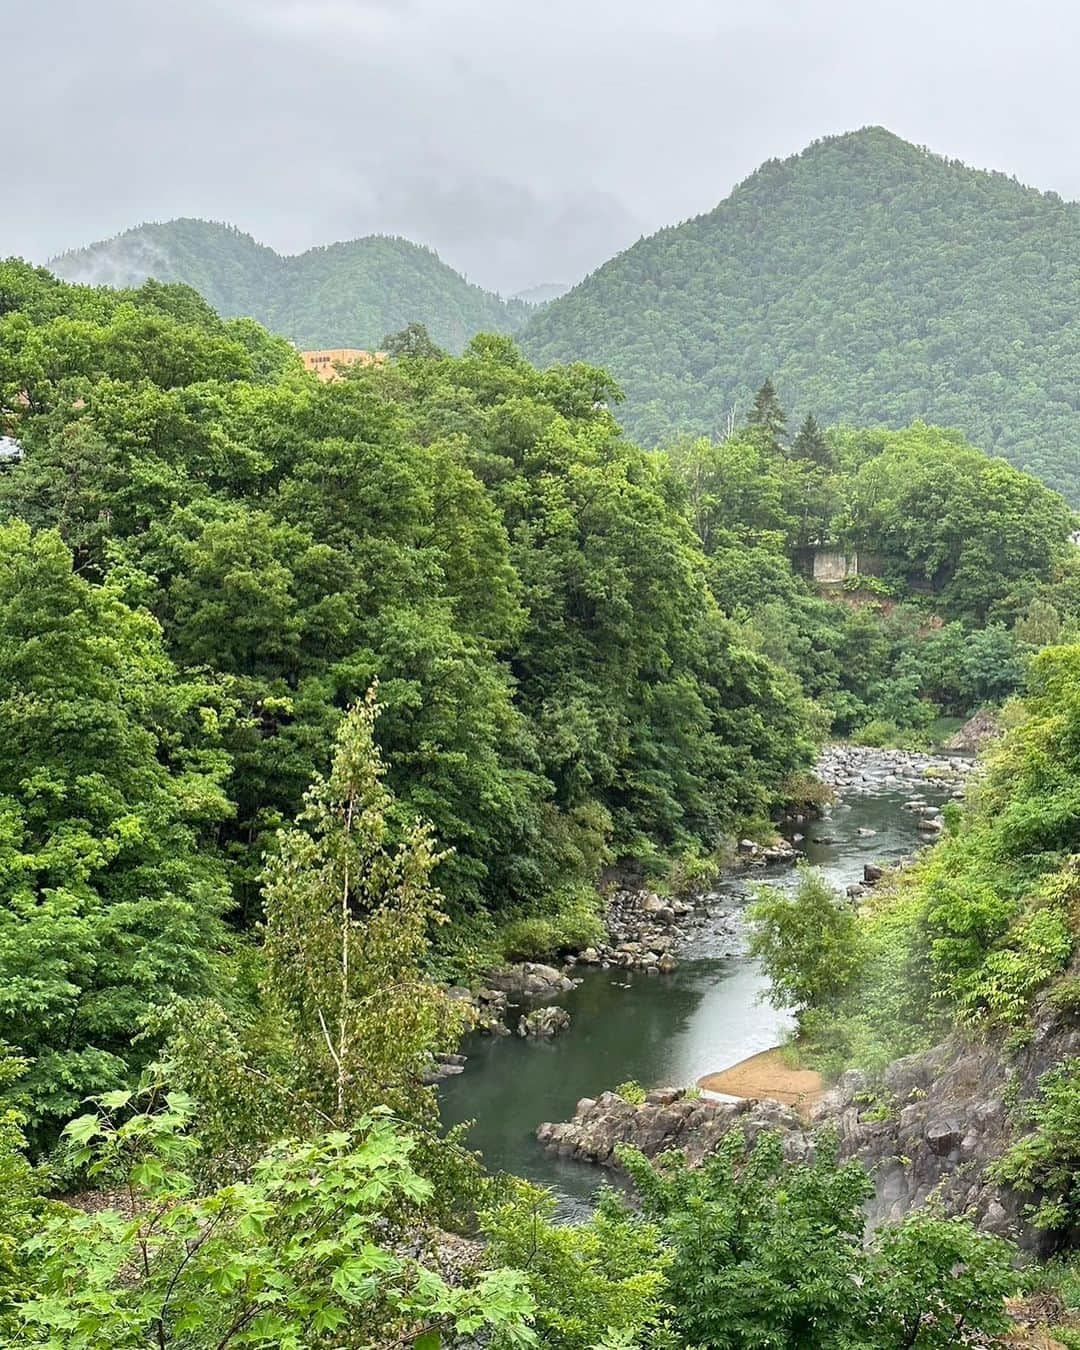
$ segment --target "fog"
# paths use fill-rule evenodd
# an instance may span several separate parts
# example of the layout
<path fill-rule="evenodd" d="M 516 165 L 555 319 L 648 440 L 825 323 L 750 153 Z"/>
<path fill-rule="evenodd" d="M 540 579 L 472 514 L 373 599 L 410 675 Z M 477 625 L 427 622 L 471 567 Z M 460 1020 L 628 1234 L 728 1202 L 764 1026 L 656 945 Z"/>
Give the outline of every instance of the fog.
<path fill-rule="evenodd" d="M 231 221 L 283 252 L 372 232 L 396 232 L 432 246 L 473 280 L 503 292 L 575 280 L 641 234 L 710 208 L 765 158 L 793 153 L 817 137 L 873 123 L 977 166 L 1001 169 L 1069 197 L 1080 196 L 1080 165 L 1073 142 L 1079 102 L 1074 70 L 1080 11 L 1067 3 L 892 3 L 694 0 L 546 0 L 543 5 L 474 0 L 196 0 L 169 9 L 140 0 L 0 0 L 5 56 L 3 116 L 6 143 L 0 249 L 39 261 L 146 220 L 192 215 Z"/>

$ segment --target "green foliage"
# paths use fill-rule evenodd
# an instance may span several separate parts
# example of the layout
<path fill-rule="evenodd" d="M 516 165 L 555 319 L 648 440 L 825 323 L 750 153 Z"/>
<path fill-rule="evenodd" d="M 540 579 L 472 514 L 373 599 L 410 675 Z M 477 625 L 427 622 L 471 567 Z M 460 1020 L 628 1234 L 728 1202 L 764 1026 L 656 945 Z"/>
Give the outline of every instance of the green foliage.
<path fill-rule="evenodd" d="M 327 758 L 341 711 L 379 677 L 385 709 L 378 736 L 400 806 L 394 830 L 421 814 L 447 846 L 437 876 L 455 920 L 487 910 L 530 912 L 538 896 L 591 883 L 611 851 L 650 858 L 691 847 L 706 852 L 744 816 L 769 813 L 777 779 L 810 763 L 813 731 L 792 679 L 746 643 L 716 607 L 678 485 L 662 463 L 624 444 L 606 406 L 614 390 L 603 373 L 584 367 L 538 373 L 502 338 L 478 339 L 460 360 L 426 350 L 321 386 L 280 362 L 252 328 L 224 325 L 189 291 L 157 285 L 122 293 L 63 286 L 43 273 L 7 264 L 0 403 L 17 417 L 26 458 L 0 472 L 0 513 L 61 530 L 84 576 L 112 582 L 127 601 L 155 614 L 177 667 L 212 671 L 237 710 L 222 731 L 236 816 L 220 832 L 245 922 L 257 919 L 260 859 Z"/>
<path fill-rule="evenodd" d="M 1029 646 L 1021 634 L 1035 635 L 1053 585 L 1062 614 L 1080 600 L 1050 580 L 1065 570 L 1071 516 L 1063 502 L 1032 479 L 975 451 L 954 434 L 920 424 L 896 433 L 813 432 L 830 447 L 827 464 L 797 453 L 751 426 L 716 445 L 702 438 L 676 441 L 667 456 L 684 482 L 696 531 L 709 558 L 709 583 L 723 608 L 740 622 L 744 641 L 790 671 L 825 712 L 835 733 L 878 744 L 920 745 L 940 712 L 965 716 L 1014 692 L 1023 681 Z M 833 588 L 815 588 L 808 575 L 815 549 L 824 545 L 860 559 L 860 571 Z M 1024 628 L 1021 617 L 1034 606 L 1036 626 Z"/>
<path fill-rule="evenodd" d="M 17 1112 L 8 1110 L 0 1114 L 0 1341 L 6 1345 L 14 1342 L 19 1323 L 15 1307 L 32 1294 L 36 1277 L 36 1264 L 26 1251 L 25 1243 L 40 1230 L 51 1207 L 43 1198 L 46 1179 L 31 1167 L 25 1157 L 26 1140 L 22 1130 L 23 1120 Z M 7 1066 L 0 1062 L 0 1073 Z"/>
<path fill-rule="evenodd" d="M 778 1007 L 805 1009 L 828 1003 L 847 988 L 860 967 L 863 956 L 858 919 L 852 906 L 835 895 L 816 872 L 803 870 L 796 889 L 789 895 L 775 887 L 761 887 L 748 915 L 752 925 L 749 948 L 770 980 L 770 996 Z"/>
<path fill-rule="evenodd" d="M 538 898 L 532 916 L 511 919 L 500 928 L 497 941 L 501 958 L 508 961 L 552 959 L 566 952 L 574 952 L 603 941 L 604 931 L 598 894 L 590 887 L 564 887 L 547 896 Z"/>
<path fill-rule="evenodd" d="M 612 1191 L 602 1191 L 594 1214 L 586 1223 L 574 1225 L 552 1223 L 554 1201 L 548 1193 L 520 1182 L 509 1201 L 481 1215 L 481 1225 L 489 1242 L 488 1259 L 495 1264 L 524 1270 L 536 1303 L 535 1325 L 541 1344 L 554 1350 L 588 1350 L 622 1336 L 628 1345 L 646 1344 L 664 1312 L 665 1256 L 660 1247 L 658 1229 L 630 1212 Z"/>
<path fill-rule="evenodd" d="M 614 1092 L 629 1104 L 637 1106 L 644 1104 L 646 1097 L 646 1092 L 642 1085 L 634 1080 L 628 1080 L 616 1086 Z"/>
<path fill-rule="evenodd" d="M 657 1224 L 669 1256 L 665 1300 L 670 1304 L 677 1343 L 716 1350 L 769 1345 L 815 1346 L 814 1350 L 952 1346 L 963 1336 L 995 1333 L 1008 1325 L 1002 1300 L 1016 1285 L 1008 1243 L 978 1233 L 963 1220 L 946 1219 L 931 1211 L 914 1211 L 901 1225 L 880 1228 L 870 1249 L 863 1248 L 864 1203 L 873 1185 L 858 1163 L 837 1164 L 834 1141 L 819 1138 L 812 1163 L 785 1164 L 779 1137 L 764 1133 L 749 1152 L 740 1133 L 731 1131 L 699 1168 L 688 1169 L 678 1154 L 667 1154 L 656 1165 L 628 1148 L 619 1154 L 640 1192 L 645 1217 Z"/>
<path fill-rule="evenodd" d="M 304 348 L 378 347 L 380 338 L 418 320 L 430 330 L 436 342 L 459 351 L 477 330 L 511 332 L 523 324 L 531 310 L 519 301 L 506 301 L 472 284 L 440 260 L 434 251 L 398 237 L 373 235 L 284 257 L 230 225 L 183 217 L 165 223 L 146 223 L 117 236 L 59 256 L 51 265 L 57 274 L 71 280 L 120 287 L 136 285 L 149 275 L 159 282 L 181 282 L 196 289 L 222 316 L 249 316 Z"/>
<path fill-rule="evenodd" d="M 1060 1233 L 1073 1229 L 1080 1217 L 1080 1060 L 1073 1057 L 1040 1076 L 1035 1096 L 1019 1108 L 1019 1124 L 1026 1128 L 990 1166 L 988 1175 L 1019 1190 L 1032 1193 L 1037 1200 L 1030 1208 L 1031 1221 L 1038 1227 Z"/>
<path fill-rule="evenodd" d="M 522 340 L 536 361 L 585 359 L 607 367 L 627 393 L 625 420 L 631 434 L 646 443 L 659 443 L 675 431 L 716 436 L 736 409 L 741 417 L 768 371 L 786 406 L 812 410 L 825 423 L 902 426 L 919 417 L 962 430 L 977 443 L 1036 474 L 1077 501 L 1080 487 L 1073 449 L 1079 436 L 1075 409 L 1068 393 L 1077 350 L 1072 317 L 1078 306 L 1077 207 L 997 173 L 976 171 L 905 142 L 877 126 L 816 142 L 798 156 L 766 163 L 712 211 L 641 240 L 532 317 Z"/>
<path fill-rule="evenodd" d="M 197 1146 L 186 1131 L 191 1104 L 176 1094 L 148 1102 L 118 1092 L 102 1100 L 100 1113 L 73 1121 L 67 1135 L 92 1175 L 124 1178 L 129 1210 L 106 1209 L 91 1213 L 61 1209 L 27 1245 L 36 1265 L 37 1289 L 19 1308 L 25 1330 L 21 1342 L 90 1350 L 144 1347 L 310 1346 L 371 1347 L 444 1331 L 462 1336 L 492 1330 L 510 1344 L 533 1344 L 527 1322 L 533 1305 L 519 1273 L 501 1269 L 451 1287 L 431 1268 L 402 1253 L 403 1242 L 420 1227 L 431 1188 L 410 1163 L 415 1142 L 378 1114 L 360 1118 L 352 1132 L 338 1131 L 301 1143 L 281 1143 L 261 1158 L 241 1181 L 204 1195 L 195 1190 L 189 1168 Z"/>
<path fill-rule="evenodd" d="M 374 690 L 342 720 L 328 777 L 315 779 L 295 827 L 281 834 L 278 849 L 268 864 L 264 889 L 266 981 L 270 1004 L 280 1009 L 292 1035 L 295 1085 L 304 1100 L 338 1125 L 346 1125 L 364 1110 L 383 1103 L 402 1113 L 416 1112 L 425 1095 L 421 1081 L 434 1049 L 451 1047 L 461 1029 L 453 1007 L 424 971 L 431 927 L 442 920 L 439 894 L 430 878 L 439 858 L 429 825 L 417 820 L 396 845 L 391 841 L 389 817 L 395 802 L 383 782 L 385 770 L 373 738 L 378 709 Z"/>
<path fill-rule="evenodd" d="M 209 991 L 228 940 L 220 919 L 229 902 L 223 868 L 211 842 L 229 809 L 221 787 L 228 763 L 218 750 L 218 693 L 203 682 L 181 678 L 165 654 L 155 621 L 126 607 L 111 587 L 96 588 L 72 573 L 71 555 L 57 536 L 16 524 L 0 527 L 0 1026 L 4 1040 L 30 1064 L 24 1079 L 6 1092 L 25 1105 L 34 1142 L 46 1144 L 89 1092 L 123 1085 L 132 1066 L 147 1059 L 153 1044 L 133 1041 L 148 1009 L 175 996 Z"/>
<path fill-rule="evenodd" d="M 809 1049 L 834 1069 L 854 1061 L 870 1068 L 920 1048 L 957 1020 L 971 1027 L 1001 1027 L 1023 1036 L 1037 995 L 1061 982 L 1060 1007 L 1070 1007 L 1071 980 L 1065 976 L 1080 933 L 1080 872 L 1073 852 L 1080 822 L 1080 678 L 1080 647 L 1067 646 L 1045 649 L 1032 660 L 1027 699 L 1007 710 L 1005 734 L 990 754 L 985 773 L 968 788 L 963 812 L 953 812 L 948 833 L 910 869 L 876 890 L 858 930 L 864 954 L 856 978 L 826 1005 L 813 1009 L 800 1021 Z"/>

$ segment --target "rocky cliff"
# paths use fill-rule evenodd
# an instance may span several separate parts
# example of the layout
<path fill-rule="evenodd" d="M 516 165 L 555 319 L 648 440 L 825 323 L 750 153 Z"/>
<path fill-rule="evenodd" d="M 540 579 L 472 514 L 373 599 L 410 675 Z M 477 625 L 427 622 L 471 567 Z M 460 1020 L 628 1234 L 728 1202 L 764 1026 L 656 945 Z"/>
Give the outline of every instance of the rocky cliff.
<path fill-rule="evenodd" d="M 1024 1211 L 1034 1198 L 987 1179 L 986 1169 L 1024 1127 L 1016 1123 L 1015 1104 L 1034 1096 L 1040 1075 L 1080 1051 L 1080 1023 L 1075 1014 L 1062 1014 L 1047 1003 L 1037 1010 L 1030 1039 L 1022 1049 L 1011 1049 L 1001 1037 L 975 1042 L 955 1036 L 930 1050 L 895 1062 L 878 1078 L 850 1071 L 811 1111 L 807 1122 L 793 1109 L 770 1101 L 725 1101 L 687 1095 L 682 1089 L 657 1089 L 638 1107 L 611 1092 L 580 1101 L 572 1121 L 540 1126 L 537 1139 L 562 1156 L 617 1167 L 616 1147 L 627 1143 L 651 1157 L 675 1147 L 684 1151 L 690 1163 L 699 1163 L 730 1128 L 742 1128 L 750 1141 L 764 1129 L 782 1134 L 785 1154 L 793 1162 L 811 1154 L 816 1131 L 828 1127 L 837 1132 L 842 1157 L 861 1160 L 875 1180 L 875 1194 L 868 1207 L 869 1224 L 898 1219 L 909 1209 L 935 1197 L 952 1213 L 969 1212 L 982 1228 L 1017 1239 L 1024 1248 L 1044 1254 L 1052 1241 L 1027 1223 Z"/>

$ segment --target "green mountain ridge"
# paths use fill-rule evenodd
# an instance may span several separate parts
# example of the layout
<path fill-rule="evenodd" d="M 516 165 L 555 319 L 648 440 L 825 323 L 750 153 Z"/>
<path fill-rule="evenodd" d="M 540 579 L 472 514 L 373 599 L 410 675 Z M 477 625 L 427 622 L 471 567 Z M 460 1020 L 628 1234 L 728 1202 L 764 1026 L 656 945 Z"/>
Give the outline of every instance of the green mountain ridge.
<path fill-rule="evenodd" d="M 138 285 L 148 278 L 190 284 L 224 317 L 250 316 L 304 348 L 351 346 L 375 348 L 385 335 L 415 320 L 425 323 L 436 343 L 458 352 L 476 331 L 515 332 L 532 311 L 525 303 L 500 297 L 471 283 L 442 261 L 434 251 L 400 237 L 375 235 L 315 248 L 296 255 L 281 255 L 232 225 L 187 218 L 160 223 L 146 223 L 112 238 L 62 255 L 48 263 L 51 270 L 68 280 L 120 287 Z"/>
<path fill-rule="evenodd" d="M 632 436 L 652 444 L 679 432 L 721 434 L 733 408 L 742 416 L 764 377 L 771 375 L 786 407 L 831 423 L 903 425 L 917 418 L 958 427 L 974 441 L 1080 499 L 1080 207 L 996 172 L 979 171 L 910 144 L 879 126 L 821 140 L 789 159 L 768 161 L 713 210 L 642 239 L 533 316 L 521 339 L 528 355 L 542 364 L 576 358 L 605 366 L 628 396 L 619 416 Z"/>

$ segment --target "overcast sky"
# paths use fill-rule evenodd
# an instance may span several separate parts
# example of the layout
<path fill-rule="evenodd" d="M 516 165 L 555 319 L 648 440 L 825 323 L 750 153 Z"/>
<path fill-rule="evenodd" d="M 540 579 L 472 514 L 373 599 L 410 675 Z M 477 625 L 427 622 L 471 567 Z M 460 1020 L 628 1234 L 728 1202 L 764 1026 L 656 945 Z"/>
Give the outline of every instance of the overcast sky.
<path fill-rule="evenodd" d="M 473 280 L 506 293 L 542 282 L 571 282 L 643 233 L 710 208 L 765 158 L 794 153 L 819 136 L 878 122 L 918 144 L 1080 198 L 1080 5 L 1068 0 L 697 0 L 116 0 L 1 0 L 3 162 L 0 171 L 0 252 L 40 260 L 146 220 L 191 215 L 231 221 L 283 252 L 377 231 L 401 233 L 432 246 Z"/>

